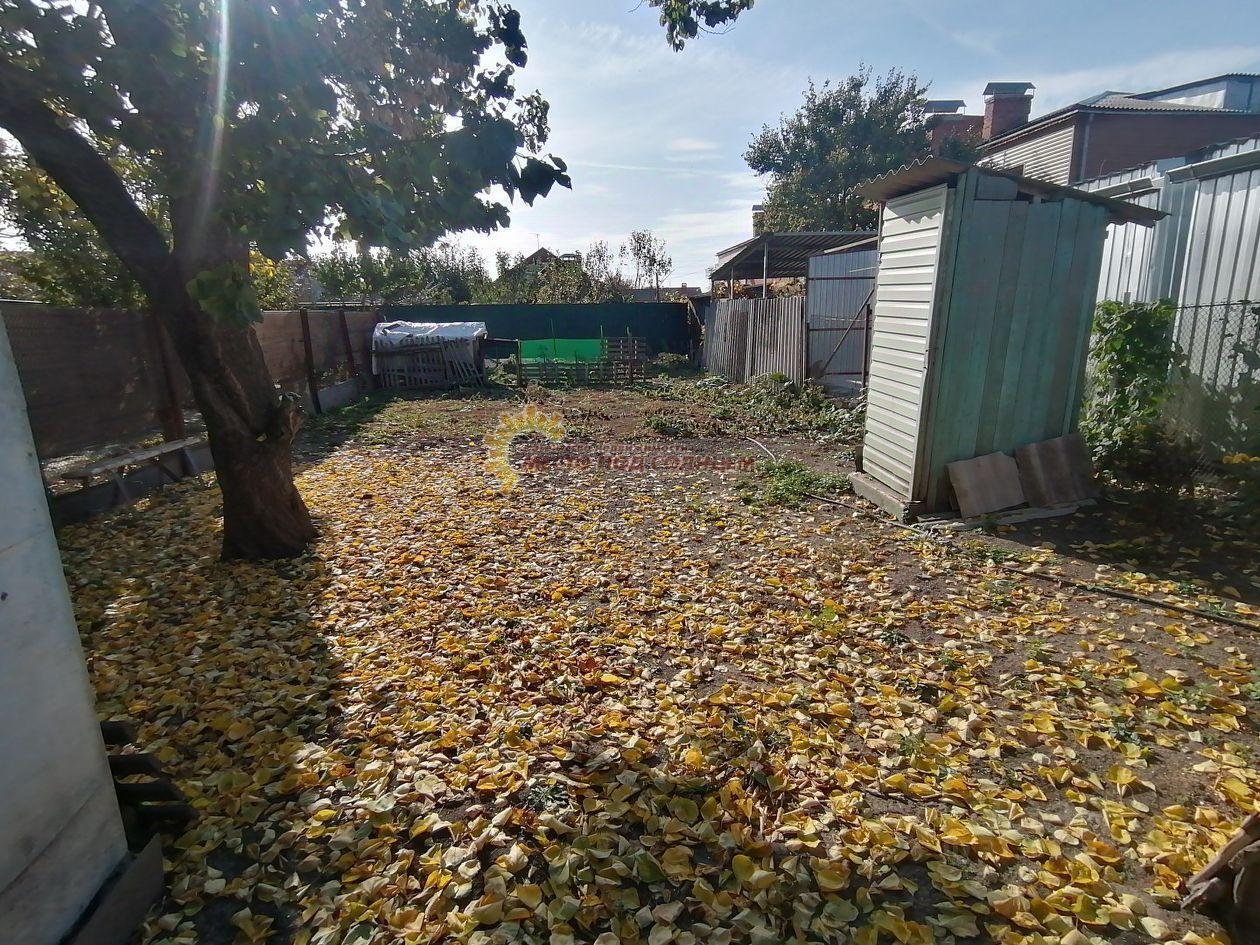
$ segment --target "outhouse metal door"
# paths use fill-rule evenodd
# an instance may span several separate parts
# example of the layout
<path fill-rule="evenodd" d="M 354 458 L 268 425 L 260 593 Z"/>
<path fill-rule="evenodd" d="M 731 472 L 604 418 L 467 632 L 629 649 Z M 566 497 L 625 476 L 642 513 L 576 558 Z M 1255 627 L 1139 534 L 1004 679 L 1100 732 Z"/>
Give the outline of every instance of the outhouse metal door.
<path fill-rule="evenodd" d="M 888 200 L 882 217 L 863 456 L 863 470 L 906 501 L 913 499 L 916 458 L 921 448 L 921 425 L 943 225 L 949 192 L 948 185 L 941 185 Z"/>

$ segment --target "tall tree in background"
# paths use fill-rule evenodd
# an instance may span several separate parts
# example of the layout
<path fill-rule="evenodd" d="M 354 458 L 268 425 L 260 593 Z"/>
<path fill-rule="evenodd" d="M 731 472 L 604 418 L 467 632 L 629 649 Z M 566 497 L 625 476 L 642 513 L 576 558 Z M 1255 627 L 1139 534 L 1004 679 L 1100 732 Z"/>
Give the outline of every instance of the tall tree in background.
<path fill-rule="evenodd" d="M 838 84 L 809 85 L 804 102 L 792 115 L 783 117 L 777 127 L 765 126 L 753 139 L 744 157 L 754 172 L 769 176 L 762 226 L 768 231 L 854 230 L 873 229 L 877 221 L 876 210 L 855 192 L 859 184 L 927 155 L 930 150 L 923 109 L 926 89 L 914 75 L 894 70 L 876 78 L 869 67 L 864 67 Z"/>
<path fill-rule="evenodd" d="M 273 0 L 263 3 L 222 0 L 109 0 L 80 4 L 42 0 L 4 0 L 0 20 L 0 125 L 18 141 L 28 158 L 75 203 L 139 286 L 173 341 L 205 420 L 224 502 L 223 557 L 277 557 L 302 553 L 313 534 L 311 519 L 292 481 L 290 447 L 300 416 L 292 400 L 276 395 L 251 324 L 259 315 L 247 260 L 251 241 L 273 259 L 305 248 L 307 236 L 331 224 L 337 235 L 372 245 L 422 245 L 453 229 L 491 230 L 508 222 L 508 208 L 484 196 L 494 185 L 530 201 L 567 179 L 563 162 L 537 157 L 547 137 L 547 104 L 537 95 L 518 96 L 512 78 L 527 57 L 518 12 L 490 0 L 404 0 L 347 4 L 334 0 Z M 169 234 L 109 158 L 122 148 L 150 169 L 170 222 Z"/>
<path fill-rule="evenodd" d="M 325 301 L 344 301 L 367 305 L 384 304 L 453 304 L 477 301 L 482 294 L 488 278 L 482 258 L 475 250 L 446 245 L 407 250 L 351 251 L 339 244 L 329 252 L 312 258 L 308 272 L 320 283 Z"/>
<path fill-rule="evenodd" d="M 630 234 L 627 246 L 628 254 L 634 265 L 634 285 L 635 289 L 654 288 L 659 302 L 661 287 L 673 270 L 673 261 L 667 252 L 664 241 L 649 231 L 635 231 Z"/>

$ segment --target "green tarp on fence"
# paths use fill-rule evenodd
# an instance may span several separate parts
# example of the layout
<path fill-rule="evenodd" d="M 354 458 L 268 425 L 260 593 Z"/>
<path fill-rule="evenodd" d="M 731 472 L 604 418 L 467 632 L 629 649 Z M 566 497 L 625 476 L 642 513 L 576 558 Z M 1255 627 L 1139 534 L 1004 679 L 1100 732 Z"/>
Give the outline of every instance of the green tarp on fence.
<path fill-rule="evenodd" d="M 520 357 L 526 361 L 560 361 L 593 363 L 605 359 L 605 343 L 600 339 L 576 339 L 550 338 L 535 340 L 521 340 L 520 345 Z"/>
<path fill-rule="evenodd" d="M 398 305 L 381 307 L 383 320 L 402 320 L 422 322 L 479 321 L 486 323 L 490 338 L 531 340 L 544 339 L 597 339 L 601 337 L 632 336 L 645 338 L 653 354 L 668 352 L 689 355 L 692 338 L 688 328 L 688 311 L 685 302 L 638 303 L 560 304 L 554 305 Z M 503 355 L 515 353 L 515 345 L 511 351 L 504 350 Z"/>

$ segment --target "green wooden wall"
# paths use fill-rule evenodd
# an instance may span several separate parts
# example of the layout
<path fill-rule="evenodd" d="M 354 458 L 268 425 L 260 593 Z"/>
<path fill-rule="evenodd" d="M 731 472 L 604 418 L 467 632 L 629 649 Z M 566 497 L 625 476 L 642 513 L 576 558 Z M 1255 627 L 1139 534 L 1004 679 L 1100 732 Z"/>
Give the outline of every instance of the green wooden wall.
<path fill-rule="evenodd" d="M 938 292 L 938 309 L 928 368 L 929 384 L 915 494 L 927 508 L 945 507 L 948 493 L 947 463 L 1016 447 L 1073 432 L 1077 425 L 1090 330 L 1108 215 L 1105 208 L 1072 198 L 1040 203 L 1016 198 L 1011 182 L 971 171 L 959 178 L 946 226 Z"/>

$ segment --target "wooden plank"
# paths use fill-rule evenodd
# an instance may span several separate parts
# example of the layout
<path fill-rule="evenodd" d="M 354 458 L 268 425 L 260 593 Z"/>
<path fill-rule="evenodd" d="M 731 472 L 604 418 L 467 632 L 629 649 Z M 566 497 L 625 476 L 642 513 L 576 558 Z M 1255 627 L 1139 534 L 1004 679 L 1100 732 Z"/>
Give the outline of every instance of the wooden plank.
<path fill-rule="evenodd" d="M 358 380 L 360 385 L 360 394 L 364 389 L 365 385 L 356 364 L 354 348 L 350 334 L 345 307 L 338 308 L 338 320 L 341 338 L 345 354 L 348 374 Z"/>
<path fill-rule="evenodd" d="M 167 454 L 190 448 L 205 443 L 203 438 L 193 436 L 174 441 L 165 442 L 160 445 L 105 459 L 80 467 L 73 468 L 62 473 L 62 479 L 88 479 Z"/>

